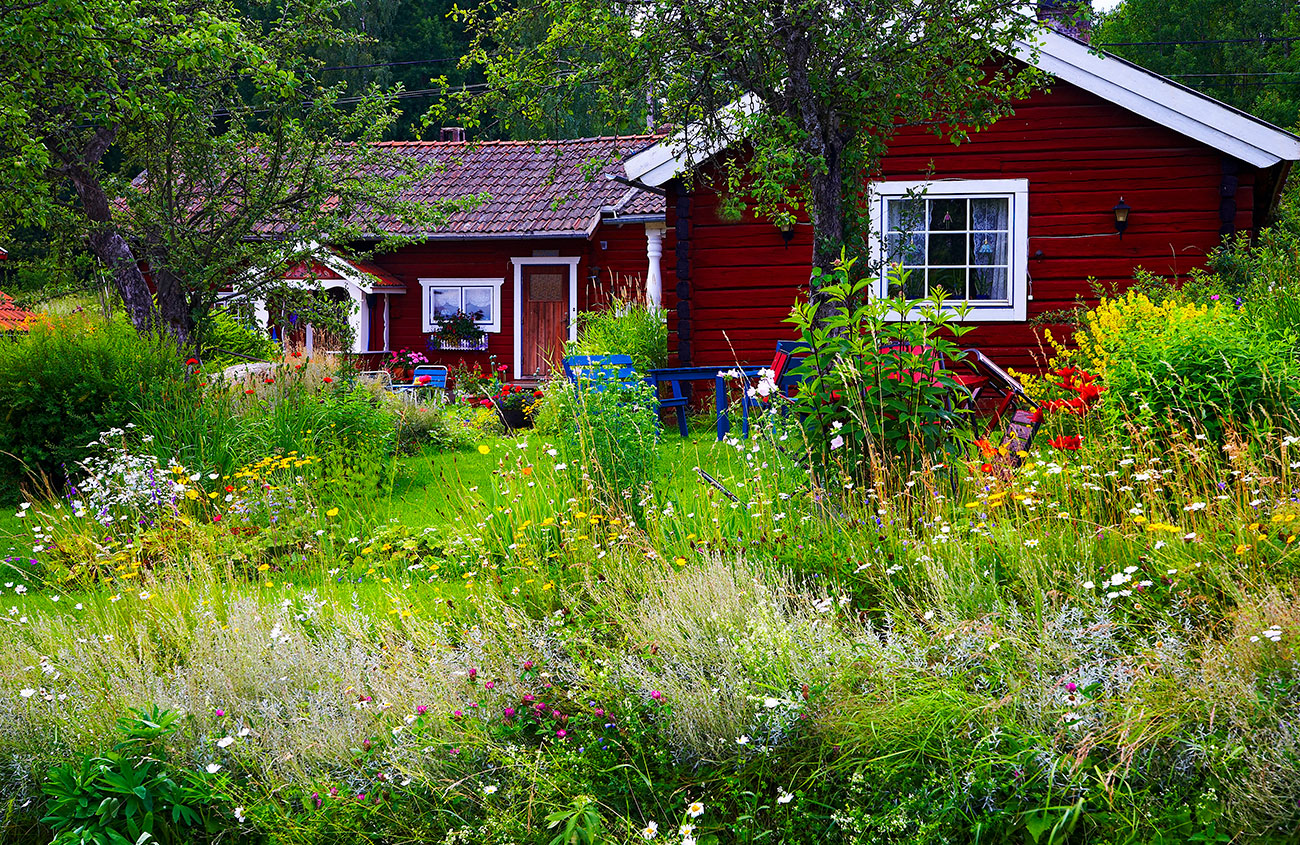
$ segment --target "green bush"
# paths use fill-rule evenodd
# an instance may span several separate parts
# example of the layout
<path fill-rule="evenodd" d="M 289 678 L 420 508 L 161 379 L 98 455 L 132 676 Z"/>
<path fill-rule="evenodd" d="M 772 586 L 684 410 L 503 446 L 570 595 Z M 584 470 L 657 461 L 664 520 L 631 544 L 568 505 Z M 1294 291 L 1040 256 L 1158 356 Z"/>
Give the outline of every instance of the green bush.
<path fill-rule="evenodd" d="M 224 311 L 216 311 L 210 317 L 203 340 L 204 364 L 210 366 L 223 366 L 242 362 L 251 359 L 269 361 L 279 353 L 279 345 L 264 331 L 260 331 L 231 313 Z"/>
<path fill-rule="evenodd" d="M 615 300 L 607 310 L 581 312 L 578 316 L 577 339 L 567 344 L 566 353 L 573 355 L 598 355 L 625 354 L 631 356 L 634 368 L 640 373 L 665 366 L 667 361 L 667 334 L 666 311 L 639 303 Z"/>
<path fill-rule="evenodd" d="M 99 432 L 135 421 L 136 404 L 157 397 L 183 372 L 184 360 L 171 341 L 140 335 L 123 320 L 97 321 L 80 314 L 67 318 L 38 320 L 27 335 L 0 340 L 0 483 L 1 495 L 13 499 L 22 480 L 43 475 L 57 485 L 62 483 L 65 472 L 86 454 L 86 444 L 98 438 Z"/>
<path fill-rule="evenodd" d="M 1261 332 L 1251 316 L 1233 302 L 1215 301 L 1201 305 L 1168 298 L 1157 302 L 1145 294 L 1132 291 L 1123 296 L 1104 300 L 1086 315 L 1075 337 L 1080 364 L 1099 375 L 1106 388 L 1102 408 L 1127 421 L 1139 418 L 1154 418 L 1221 435 L 1225 426 L 1246 423 L 1257 414 L 1286 415 L 1300 397 L 1300 363 L 1294 354 L 1295 338 L 1293 330 L 1276 336 Z"/>
<path fill-rule="evenodd" d="M 655 415 L 656 402 L 649 386 L 639 382 L 632 385 L 584 379 L 576 387 L 568 383 L 548 392 L 548 407 L 560 422 L 560 440 L 563 461 L 571 475 L 582 473 L 581 484 L 594 499 L 609 508 L 640 514 L 642 500 L 653 482 L 658 456 L 656 445 L 658 422 Z"/>

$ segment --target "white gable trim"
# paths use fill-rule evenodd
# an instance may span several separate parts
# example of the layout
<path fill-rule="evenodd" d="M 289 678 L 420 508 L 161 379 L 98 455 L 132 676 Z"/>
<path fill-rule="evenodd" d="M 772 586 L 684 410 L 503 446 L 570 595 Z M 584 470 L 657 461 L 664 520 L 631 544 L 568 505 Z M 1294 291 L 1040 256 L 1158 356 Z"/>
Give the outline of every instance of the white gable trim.
<path fill-rule="evenodd" d="M 706 162 L 729 146 L 727 139 L 706 139 L 699 137 L 700 133 L 681 130 L 656 144 L 627 159 L 623 164 L 630 180 L 653 186 L 661 186 L 676 176 Z M 762 107 L 757 95 L 745 94 L 723 110 L 722 123 L 733 127 L 744 116 L 758 112 Z"/>
<path fill-rule="evenodd" d="M 1050 30 L 1043 30 L 1033 43 L 1017 42 L 1017 57 L 1062 80 L 1092 93 L 1163 126 L 1257 167 L 1268 167 L 1283 161 L 1300 161 L 1300 138 L 1111 54 L 1096 52 L 1087 45 Z"/>
<path fill-rule="evenodd" d="M 1100 53 L 1074 39 L 1045 28 L 1039 31 L 1033 42 L 1017 41 L 1016 57 L 1064 81 L 1077 86 L 1147 119 L 1256 167 L 1268 167 L 1283 161 L 1300 161 L 1300 137 L 1237 110 L 1108 53 Z M 629 179 L 657 187 L 707 161 L 727 146 L 722 140 L 696 146 L 687 141 L 692 133 L 679 132 L 624 161 Z M 748 114 L 760 108 L 757 97 L 749 93 L 727 108 L 730 113 Z"/>

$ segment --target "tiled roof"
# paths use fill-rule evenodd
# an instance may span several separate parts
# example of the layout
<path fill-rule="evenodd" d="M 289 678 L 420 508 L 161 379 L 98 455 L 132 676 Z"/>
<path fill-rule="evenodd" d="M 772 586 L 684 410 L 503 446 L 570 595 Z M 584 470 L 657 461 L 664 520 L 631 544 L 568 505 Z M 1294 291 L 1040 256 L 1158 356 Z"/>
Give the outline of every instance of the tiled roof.
<path fill-rule="evenodd" d="M 12 298 L 0 291 L 0 332 L 28 331 L 27 323 L 35 317 L 34 313 L 26 311 L 14 305 Z"/>
<path fill-rule="evenodd" d="M 281 278 L 289 280 L 313 279 L 318 280 L 341 280 L 346 279 L 367 288 L 405 288 L 404 283 L 394 275 L 373 262 L 364 260 L 348 258 L 337 249 L 331 247 L 325 260 L 334 263 L 332 267 L 315 258 L 304 259 L 290 266 L 281 274 Z"/>
<path fill-rule="evenodd" d="M 379 226 L 385 233 L 453 239 L 585 235 L 594 217 L 605 207 L 615 208 L 618 215 L 664 215 L 665 198 L 606 177 L 624 175 L 623 159 L 658 142 L 663 135 L 638 135 L 542 141 L 406 141 L 380 142 L 379 146 L 397 154 L 413 156 L 422 166 L 438 167 L 424 182 L 402 193 L 403 201 L 444 200 L 486 195 L 486 201 L 471 209 L 454 213 L 445 225 L 431 232 L 418 233 L 394 218 L 379 218 Z M 292 227 L 273 220 L 259 227 L 264 234 L 288 234 Z M 142 172 L 133 179 L 133 188 L 147 190 L 148 175 Z"/>
<path fill-rule="evenodd" d="M 453 214 L 447 224 L 429 236 L 457 238 L 520 236 L 556 236 L 585 234 L 594 216 L 605 206 L 619 207 L 619 214 L 664 214 L 664 197 L 630 188 L 625 184 L 605 178 L 609 174 L 623 176 L 622 159 L 657 141 L 659 136 L 646 135 L 543 141 L 436 142 L 386 142 L 382 146 L 417 157 L 422 164 L 439 164 L 442 168 L 421 186 L 407 193 L 405 199 L 438 199 L 487 194 L 490 198 L 476 208 Z M 594 160 L 603 164 L 589 179 L 587 172 Z M 411 234 L 408 230 L 394 224 L 394 233 Z"/>

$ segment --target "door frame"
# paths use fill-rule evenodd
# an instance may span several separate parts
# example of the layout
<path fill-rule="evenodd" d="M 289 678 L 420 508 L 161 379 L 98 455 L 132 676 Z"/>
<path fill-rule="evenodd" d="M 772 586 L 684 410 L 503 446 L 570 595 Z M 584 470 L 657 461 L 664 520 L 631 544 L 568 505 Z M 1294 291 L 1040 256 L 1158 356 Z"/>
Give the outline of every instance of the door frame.
<path fill-rule="evenodd" d="M 567 266 L 569 283 L 568 323 L 568 340 L 576 340 L 577 320 L 578 265 L 581 260 L 580 256 L 527 256 L 525 257 L 512 257 L 513 271 L 514 316 L 513 321 L 513 371 L 515 380 L 522 378 L 522 312 L 524 305 L 522 297 L 522 271 L 524 266 Z"/>

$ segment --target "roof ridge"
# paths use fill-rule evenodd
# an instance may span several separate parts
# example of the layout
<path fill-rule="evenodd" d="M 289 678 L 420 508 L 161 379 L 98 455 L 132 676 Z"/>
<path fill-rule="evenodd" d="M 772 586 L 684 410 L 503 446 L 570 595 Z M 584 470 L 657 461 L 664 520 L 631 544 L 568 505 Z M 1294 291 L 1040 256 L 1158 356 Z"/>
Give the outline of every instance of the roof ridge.
<path fill-rule="evenodd" d="M 469 146 L 552 146 L 584 144 L 613 141 L 636 142 L 648 141 L 665 137 L 664 133 L 649 133 L 647 134 L 587 136 L 576 138 L 519 140 L 507 139 L 453 141 L 431 140 L 394 140 L 373 142 L 375 146 L 444 147 Z"/>

